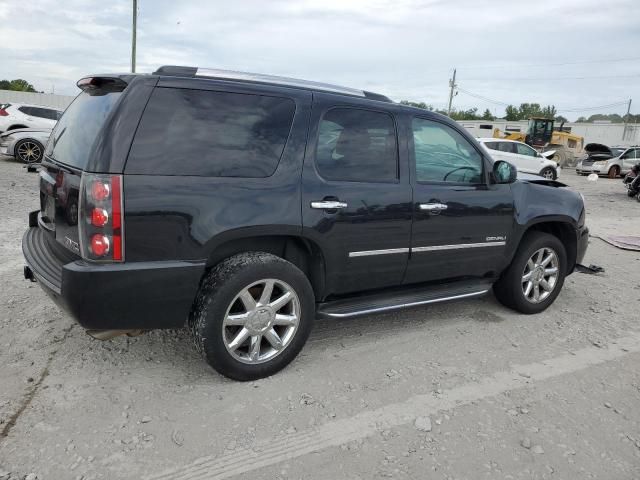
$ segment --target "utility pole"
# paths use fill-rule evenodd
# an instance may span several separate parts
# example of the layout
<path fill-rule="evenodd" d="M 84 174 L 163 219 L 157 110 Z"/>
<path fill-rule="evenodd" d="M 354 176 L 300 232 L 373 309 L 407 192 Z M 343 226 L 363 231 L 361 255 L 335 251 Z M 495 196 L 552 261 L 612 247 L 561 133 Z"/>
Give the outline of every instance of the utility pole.
<path fill-rule="evenodd" d="M 628 124 L 632 100 L 633 99 L 629 99 L 628 104 L 628 106 L 624 121 L 624 126 L 622 140 L 624 141 L 626 136 L 627 128 L 627 124 Z"/>
<path fill-rule="evenodd" d="M 131 61 L 131 70 L 134 74 L 136 70 L 136 41 L 137 19 L 137 0 L 133 0 L 133 8 L 132 31 L 132 38 Z"/>
<path fill-rule="evenodd" d="M 449 80 L 450 91 L 449 98 L 447 114 L 450 115 L 451 113 L 452 106 L 452 102 L 454 95 L 455 88 L 457 87 L 457 84 L 455 83 L 456 79 L 456 70 L 454 67 L 453 75 L 452 79 Z"/>

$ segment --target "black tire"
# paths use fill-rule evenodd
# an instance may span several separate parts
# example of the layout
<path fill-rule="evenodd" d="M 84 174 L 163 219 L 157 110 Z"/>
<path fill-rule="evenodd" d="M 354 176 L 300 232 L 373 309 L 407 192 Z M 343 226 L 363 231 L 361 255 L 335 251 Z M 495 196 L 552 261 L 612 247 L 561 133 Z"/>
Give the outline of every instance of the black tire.
<path fill-rule="evenodd" d="M 557 173 L 555 169 L 551 167 L 545 167 L 540 173 L 540 175 L 546 178 L 551 178 L 552 180 L 556 180 L 557 178 Z"/>
<path fill-rule="evenodd" d="M 618 166 L 615 165 L 611 167 L 608 172 L 608 178 L 610 179 L 614 179 L 618 177 L 619 173 L 620 170 Z"/>
<path fill-rule="evenodd" d="M 541 232 L 529 232 L 523 239 L 510 265 L 502 274 L 500 278 L 493 286 L 495 296 L 502 304 L 524 314 L 535 314 L 543 311 L 553 303 L 562 288 L 566 274 L 567 266 L 567 257 L 565 248 L 561 241 L 553 235 Z M 547 248 L 553 250 L 557 256 L 558 264 L 558 277 L 552 290 L 546 298 L 538 303 L 533 303 L 526 298 L 522 288 L 523 282 L 522 278 L 528 261 L 534 253 L 543 248 Z"/>
<path fill-rule="evenodd" d="M 26 138 L 17 142 L 14 147 L 14 152 L 15 158 L 25 163 L 29 164 L 40 163 L 43 157 L 44 151 L 43 145 L 39 142 L 32 139 Z M 21 152 L 29 145 L 33 145 L 34 148 L 26 150 L 33 152 L 33 154 L 29 156 L 26 152 Z"/>
<path fill-rule="evenodd" d="M 196 348 L 216 371 L 225 376 L 236 380 L 247 381 L 266 377 L 275 374 L 289 364 L 298 354 L 304 345 L 311 331 L 315 316 L 315 297 L 309 281 L 303 272 L 290 262 L 271 254 L 260 252 L 246 252 L 226 259 L 209 271 L 203 280 L 195 301 L 188 323 Z M 263 279 L 274 279 L 285 283 L 293 289 L 299 301 L 300 312 L 297 328 L 286 346 L 272 358 L 261 363 L 245 363 L 233 357 L 225 343 L 223 322 L 229 310 L 233 306 L 239 293 L 249 286 Z"/>

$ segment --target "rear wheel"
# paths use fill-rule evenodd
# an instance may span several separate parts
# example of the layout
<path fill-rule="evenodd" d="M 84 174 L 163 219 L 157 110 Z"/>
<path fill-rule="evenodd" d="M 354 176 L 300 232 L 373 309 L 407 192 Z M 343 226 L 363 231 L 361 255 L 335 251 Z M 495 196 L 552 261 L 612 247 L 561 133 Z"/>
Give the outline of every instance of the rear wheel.
<path fill-rule="evenodd" d="M 43 146 L 38 142 L 31 139 L 25 139 L 17 142 L 14 148 L 16 158 L 21 161 L 28 164 L 41 162 L 43 155 Z"/>
<path fill-rule="evenodd" d="M 204 279 L 189 319 L 189 326 L 197 348 L 213 368 L 223 375 L 236 380 L 253 380 L 275 374 L 291 362 L 303 347 L 311 330 L 315 314 L 315 302 L 312 288 L 304 273 L 288 261 L 270 254 L 258 252 L 248 252 L 231 257 L 213 268 Z"/>
<path fill-rule="evenodd" d="M 557 173 L 555 169 L 551 167 L 545 167 L 540 173 L 540 175 L 547 179 L 556 180 L 557 176 Z"/>
<path fill-rule="evenodd" d="M 496 297 L 502 304 L 522 313 L 529 314 L 539 313 L 549 307 L 557 297 L 562 287 L 566 274 L 567 264 L 566 251 L 561 241 L 555 236 L 541 232 L 530 232 L 523 240 L 511 264 L 494 285 L 494 292 Z"/>
<path fill-rule="evenodd" d="M 620 170 L 618 166 L 615 165 L 611 167 L 608 172 L 608 178 L 613 179 L 617 178 L 620 172 Z"/>

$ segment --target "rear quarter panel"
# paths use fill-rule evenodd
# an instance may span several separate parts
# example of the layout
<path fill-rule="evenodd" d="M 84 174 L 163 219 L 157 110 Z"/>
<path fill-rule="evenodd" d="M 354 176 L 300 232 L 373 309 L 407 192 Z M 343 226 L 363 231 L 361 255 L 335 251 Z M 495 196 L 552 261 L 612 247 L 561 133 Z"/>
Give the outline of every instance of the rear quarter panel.
<path fill-rule="evenodd" d="M 310 92 L 294 91 L 290 89 L 273 89 L 271 93 L 292 98 L 297 104 L 290 135 L 276 171 L 272 176 L 264 178 L 146 175 L 127 175 L 125 167 L 124 185 L 126 261 L 178 260 L 207 260 L 218 246 L 226 242 L 251 236 L 272 235 L 300 235 L 302 230 L 300 188 L 300 180 L 307 135 L 312 96 Z M 224 89 L 224 81 L 212 88 L 211 82 L 180 79 L 161 79 L 160 84 L 193 88 Z M 246 87 L 247 93 L 264 94 L 265 90 Z"/>

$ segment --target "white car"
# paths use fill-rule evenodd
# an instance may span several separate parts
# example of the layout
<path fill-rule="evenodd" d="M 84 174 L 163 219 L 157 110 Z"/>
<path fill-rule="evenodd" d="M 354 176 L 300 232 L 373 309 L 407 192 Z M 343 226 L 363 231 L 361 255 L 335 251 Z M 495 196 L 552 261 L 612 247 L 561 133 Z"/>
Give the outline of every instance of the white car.
<path fill-rule="evenodd" d="M 63 112 L 53 108 L 34 105 L 22 104 L 0 104 L 0 133 L 21 128 L 45 128 L 52 129 L 60 118 Z"/>
<path fill-rule="evenodd" d="M 558 163 L 548 158 L 554 155 L 555 151 L 549 151 L 541 154 L 525 143 L 511 140 L 492 138 L 479 138 L 478 140 L 489 152 L 492 158 L 509 162 L 516 167 L 518 171 L 528 173 L 537 174 L 549 179 L 557 179 L 560 174 L 561 169 Z"/>
<path fill-rule="evenodd" d="M 47 142 L 52 129 L 15 129 L 0 135 L 0 158 L 2 155 L 13 156 L 18 160 L 28 164 L 41 162 Z"/>

